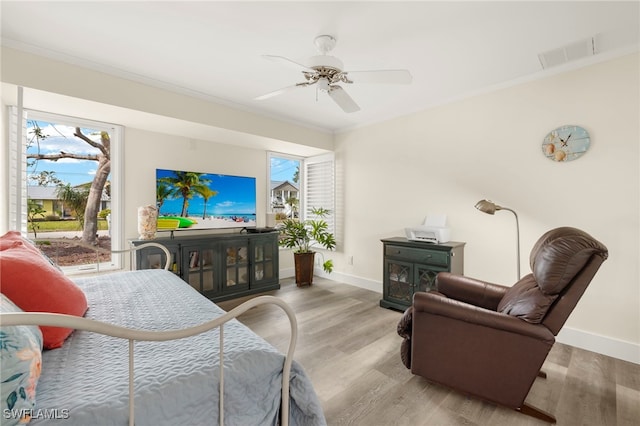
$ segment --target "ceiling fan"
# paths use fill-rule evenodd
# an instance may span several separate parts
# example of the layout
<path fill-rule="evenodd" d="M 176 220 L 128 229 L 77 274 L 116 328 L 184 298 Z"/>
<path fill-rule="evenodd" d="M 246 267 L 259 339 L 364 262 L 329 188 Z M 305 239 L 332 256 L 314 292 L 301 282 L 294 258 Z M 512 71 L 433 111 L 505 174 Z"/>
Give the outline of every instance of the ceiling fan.
<path fill-rule="evenodd" d="M 263 55 L 264 58 L 292 66 L 301 71 L 306 81 L 271 92 L 255 98 L 255 100 L 264 100 L 281 94 L 293 89 L 315 85 L 320 91 L 325 92 L 347 113 L 359 111 L 360 107 L 338 83 L 353 84 L 351 83 L 410 84 L 412 80 L 412 76 L 408 70 L 382 70 L 360 71 L 343 71 L 344 66 L 341 60 L 327 54 L 336 46 L 336 39 L 329 35 L 321 35 L 315 38 L 314 43 L 320 54 L 310 58 L 307 66 L 282 56 L 268 55 Z"/>

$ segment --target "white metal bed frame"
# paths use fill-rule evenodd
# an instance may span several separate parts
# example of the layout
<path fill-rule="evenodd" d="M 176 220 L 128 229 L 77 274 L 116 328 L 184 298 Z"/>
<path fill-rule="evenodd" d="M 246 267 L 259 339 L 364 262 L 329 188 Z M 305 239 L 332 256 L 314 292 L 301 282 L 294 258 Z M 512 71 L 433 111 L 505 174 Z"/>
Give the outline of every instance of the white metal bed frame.
<path fill-rule="evenodd" d="M 167 248 L 163 245 L 158 243 L 152 242 L 147 242 L 149 243 L 144 243 L 138 246 L 134 246 L 128 249 L 120 250 L 112 250 L 112 253 L 133 253 L 141 249 L 149 247 L 156 247 L 161 249 L 165 253 L 166 259 L 165 265 L 163 269 L 165 270 L 169 270 L 171 263 L 171 254 Z M 132 268 L 133 269 L 135 259 L 130 259 Z"/>
<path fill-rule="evenodd" d="M 273 304 L 281 308 L 286 314 L 289 320 L 291 336 L 283 368 L 280 422 L 281 426 L 288 426 L 289 420 L 289 384 L 293 355 L 297 341 L 297 321 L 293 309 L 285 302 L 277 297 L 269 296 L 259 296 L 243 303 L 230 311 L 215 319 L 196 326 L 181 329 L 166 331 L 148 331 L 123 327 L 95 320 L 64 314 L 34 312 L 0 313 L 0 325 L 7 326 L 27 325 L 63 327 L 92 332 L 128 340 L 129 382 L 129 425 L 134 426 L 134 403 L 135 397 L 134 390 L 134 341 L 166 341 L 185 338 L 206 332 L 215 328 L 219 328 L 220 351 L 219 416 L 219 425 L 224 425 L 224 324 L 252 308 L 266 304 Z M 151 246 L 160 247 L 167 256 L 167 262 L 164 269 L 168 271 L 171 258 L 170 252 L 161 244 L 150 242 L 131 249 L 116 251 L 120 253 L 134 251 Z"/>

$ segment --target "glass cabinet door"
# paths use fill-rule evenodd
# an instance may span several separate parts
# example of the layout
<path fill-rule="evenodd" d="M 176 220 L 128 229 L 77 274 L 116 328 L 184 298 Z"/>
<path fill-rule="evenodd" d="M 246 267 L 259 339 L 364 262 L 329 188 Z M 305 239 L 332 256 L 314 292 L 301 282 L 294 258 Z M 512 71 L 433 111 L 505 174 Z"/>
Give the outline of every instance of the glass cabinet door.
<path fill-rule="evenodd" d="M 223 244 L 223 251 L 225 260 L 224 265 L 223 292 L 233 292 L 249 288 L 249 245 L 248 240 L 245 241 L 239 241 L 227 244 Z"/>
<path fill-rule="evenodd" d="M 408 304 L 412 303 L 413 289 L 413 273 L 412 264 L 398 261 L 388 260 L 385 265 L 385 272 L 388 285 L 386 297 L 401 303 Z"/>
<path fill-rule="evenodd" d="M 166 255 L 160 248 L 154 247 L 148 247 L 138 251 L 135 255 L 136 257 L 136 269 L 164 269 L 166 262 Z M 171 256 L 169 270 L 180 276 L 178 249 L 178 247 L 165 245 L 170 252 Z"/>
<path fill-rule="evenodd" d="M 253 241 L 253 281 L 256 285 L 272 283 L 277 280 L 277 272 L 276 268 L 278 252 L 277 242 L 272 239 L 257 239 Z"/>
<path fill-rule="evenodd" d="M 185 246 L 183 249 L 187 255 L 183 257 L 186 264 L 182 267 L 187 273 L 182 277 L 186 281 L 195 289 L 202 293 L 209 293 L 217 291 L 216 280 L 216 270 L 214 262 L 214 250 L 209 248 L 190 246 Z"/>
<path fill-rule="evenodd" d="M 436 290 L 436 281 L 435 281 L 437 274 L 441 271 L 446 271 L 446 269 L 439 269 L 432 266 L 428 266 L 416 265 L 415 270 L 415 291 L 420 291 L 424 292 Z"/>

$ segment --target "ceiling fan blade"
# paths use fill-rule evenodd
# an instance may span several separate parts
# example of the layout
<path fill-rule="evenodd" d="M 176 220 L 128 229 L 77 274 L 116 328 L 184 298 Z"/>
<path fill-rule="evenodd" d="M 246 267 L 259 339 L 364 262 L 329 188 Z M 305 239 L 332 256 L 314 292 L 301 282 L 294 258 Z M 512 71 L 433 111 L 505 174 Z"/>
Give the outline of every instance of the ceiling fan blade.
<path fill-rule="evenodd" d="M 281 63 L 293 68 L 294 68 L 298 71 L 303 70 L 312 72 L 316 71 L 306 66 L 294 61 L 288 58 L 282 56 L 272 55 L 262 55 L 262 57 L 271 61 Z"/>
<path fill-rule="evenodd" d="M 408 70 L 374 70 L 372 71 L 359 71 L 343 72 L 355 83 L 388 84 L 410 84 L 412 81 L 412 76 Z"/>
<path fill-rule="evenodd" d="M 351 113 L 356 112 L 360 110 L 360 108 L 344 89 L 341 87 L 336 85 L 329 88 L 328 95 L 347 113 Z"/>
<path fill-rule="evenodd" d="M 267 99 L 273 97 L 277 96 L 298 87 L 303 87 L 308 86 L 315 83 L 301 82 L 303 83 L 298 83 L 294 85 L 285 87 L 272 92 L 267 93 L 257 97 L 253 99 L 258 101 Z"/>
<path fill-rule="evenodd" d="M 296 84 L 296 85 L 285 87 L 272 92 L 270 92 L 254 98 L 254 100 L 258 100 L 259 101 L 271 98 L 277 96 L 295 88 L 299 87 L 300 86 Z"/>

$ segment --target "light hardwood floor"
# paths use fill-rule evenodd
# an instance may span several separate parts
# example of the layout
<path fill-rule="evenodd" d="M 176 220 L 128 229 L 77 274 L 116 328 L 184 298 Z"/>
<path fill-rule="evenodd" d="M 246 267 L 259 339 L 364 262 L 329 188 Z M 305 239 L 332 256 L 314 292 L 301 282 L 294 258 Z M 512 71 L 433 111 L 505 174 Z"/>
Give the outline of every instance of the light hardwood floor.
<path fill-rule="evenodd" d="M 299 335 L 295 358 L 305 369 L 311 378 L 322 405 L 329 425 L 493 425 L 534 426 L 548 423 L 458 393 L 413 375 L 401 364 L 399 352 L 401 339 L 396 333 L 396 325 L 402 313 L 378 307 L 381 294 L 352 286 L 316 277 L 312 287 L 297 288 L 291 279 L 281 280 L 281 290 L 265 293 L 280 297 L 292 306 L 297 315 Z M 548 379 L 537 379 L 525 401 L 556 416 L 559 425 L 623 426 L 640 424 L 640 366 L 556 342 L 543 367 Z M 284 313 L 273 305 L 253 309 L 240 317 L 241 321 L 282 351 L 286 349 L 288 342 L 288 326 Z M 248 299 L 242 298 L 218 304 L 228 310 Z"/>

